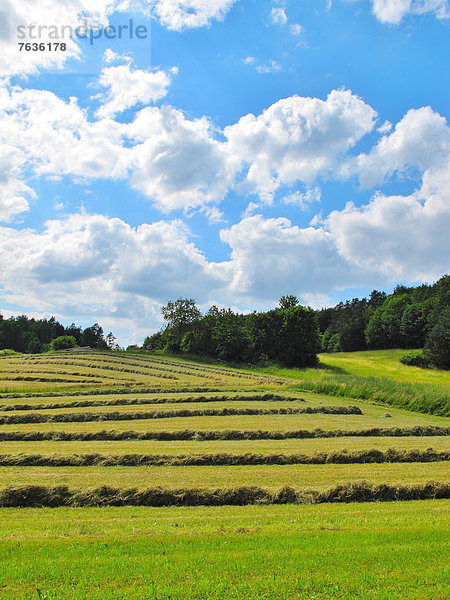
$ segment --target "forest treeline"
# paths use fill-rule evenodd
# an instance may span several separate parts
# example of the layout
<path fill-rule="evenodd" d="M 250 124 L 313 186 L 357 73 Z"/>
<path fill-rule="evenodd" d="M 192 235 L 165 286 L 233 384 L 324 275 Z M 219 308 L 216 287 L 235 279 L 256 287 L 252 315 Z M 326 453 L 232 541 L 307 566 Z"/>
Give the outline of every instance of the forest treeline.
<path fill-rule="evenodd" d="M 425 366 L 428 360 L 444 368 L 450 368 L 450 276 L 446 275 L 432 285 L 421 285 L 416 287 L 396 286 L 392 294 L 387 295 L 383 292 L 373 291 L 368 299 L 355 299 L 339 304 L 332 308 L 323 309 L 316 312 L 321 338 L 321 352 L 346 352 L 371 349 L 410 348 L 426 348 L 426 353 L 417 357 L 411 355 L 410 360 L 416 360 L 418 366 Z"/>
<path fill-rule="evenodd" d="M 290 366 L 315 366 L 318 352 L 344 352 L 373 349 L 406 348 L 425 348 L 425 354 L 407 356 L 405 360 L 422 367 L 432 363 L 442 368 L 450 368 L 450 276 L 446 275 L 434 284 L 411 287 L 397 285 L 392 294 L 374 290 L 368 298 L 353 300 L 317 311 L 301 306 L 296 296 L 282 296 L 278 308 L 265 312 L 255 312 L 245 315 L 214 306 L 203 316 L 193 299 L 180 298 L 162 307 L 162 313 L 167 325 L 159 332 L 145 339 L 143 349 L 169 352 L 197 354 L 227 361 L 256 363 L 273 361 Z"/>
<path fill-rule="evenodd" d="M 316 365 L 318 352 L 345 352 L 370 349 L 409 348 L 425 348 L 424 353 L 405 356 L 405 363 L 420 366 L 435 365 L 441 368 L 450 368 L 450 276 L 446 275 L 433 284 L 408 287 L 399 284 L 391 294 L 374 290 L 369 297 L 340 303 L 333 307 L 319 310 L 301 306 L 296 296 L 282 296 L 277 308 L 268 311 L 243 314 L 213 306 L 203 316 L 193 299 L 180 298 L 161 308 L 166 325 L 162 330 L 146 338 L 143 345 L 144 350 L 192 354 L 232 362 L 266 363 L 271 361 L 288 366 L 311 367 Z M 65 327 L 54 318 L 37 320 L 23 315 L 6 319 L 0 313 L 0 350 L 7 349 L 25 353 L 37 353 L 76 346 L 88 346 L 99 349 L 117 349 L 116 339 L 111 332 L 106 336 L 98 323 L 84 329 L 74 324 Z M 139 348 L 131 345 L 130 350 Z"/>
<path fill-rule="evenodd" d="M 84 329 L 74 323 L 65 327 L 53 317 L 49 319 L 35 319 L 22 315 L 5 319 L 0 313 L 0 350 L 9 349 L 17 352 L 37 354 L 52 349 L 60 349 L 78 346 L 90 346 L 91 348 L 102 349 L 114 348 L 116 339 L 111 332 L 105 337 L 102 327 L 97 323 Z"/>
<path fill-rule="evenodd" d="M 300 306 L 298 300 L 293 296 L 283 296 L 278 308 L 265 312 L 255 312 L 246 315 L 234 312 L 230 309 L 220 309 L 214 306 L 203 316 L 193 300 L 181 298 L 162 307 L 162 313 L 167 325 L 163 330 L 145 339 L 143 348 L 147 350 L 158 350 L 173 353 L 186 353 L 206 356 L 231 362 L 257 362 L 271 360 L 290 366 L 315 366 L 317 362 L 317 354 L 320 348 L 320 340 L 315 313 L 313 309 Z"/>

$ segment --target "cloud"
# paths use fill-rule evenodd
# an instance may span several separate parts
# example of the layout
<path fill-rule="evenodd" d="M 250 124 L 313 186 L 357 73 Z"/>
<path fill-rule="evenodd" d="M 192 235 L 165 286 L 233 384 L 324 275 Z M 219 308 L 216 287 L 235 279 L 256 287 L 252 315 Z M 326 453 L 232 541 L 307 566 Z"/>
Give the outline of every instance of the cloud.
<path fill-rule="evenodd" d="M 420 14 L 431 13 L 440 19 L 446 19 L 450 17 L 448 0 L 372 0 L 372 9 L 377 19 L 383 23 L 392 24 L 399 24 L 408 14 Z"/>
<path fill-rule="evenodd" d="M 271 22 L 275 25 L 285 25 L 287 22 L 287 16 L 284 8 L 280 7 L 274 7 L 271 9 L 270 18 Z"/>
<path fill-rule="evenodd" d="M 242 187 L 247 191 L 258 193 L 265 201 L 271 201 L 276 190 L 282 185 L 291 185 L 300 181 L 310 185 L 318 176 L 327 176 L 338 164 L 343 155 L 362 137 L 373 129 L 376 112 L 348 90 L 338 90 L 330 93 L 325 101 L 315 98 L 306 98 L 294 96 L 278 101 L 258 116 L 251 114 L 244 116 L 235 124 L 225 128 L 224 132 L 228 140 L 229 152 L 240 159 L 247 167 Z"/>
<path fill-rule="evenodd" d="M 222 200 L 232 185 L 239 165 L 232 155 L 228 154 L 226 145 L 215 138 L 220 134 L 206 118 L 190 120 L 180 111 L 168 106 L 145 108 L 138 112 L 134 120 L 128 124 L 120 123 L 108 117 L 112 109 L 108 102 L 104 111 L 100 108 L 101 117 L 91 122 L 73 97 L 67 103 L 50 91 L 0 87 L 0 141 L 16 149 L 23 165 L 27 165 L 36 174 L 50 177 L 59 176 L 87 179 L 128 179 L 133 187 L 152 199 L 156 206 L 165 212 L 177 209 L 197 208 Z"/>
<path fill-rule="evenodd" d="M 104 67 L 101 72 L 99 79 L 99 85 L 107 88 L 107 92 L 100 96 L 102 104 L 96 113 L 98 117 L 112 117 L 128 108 L 141 104 L 149 105 L 163 98 L 167 93 L 171 80 L 171 75 L 178 73 L 176 68 L 167 73 L 163 70 L 147 71 L 132 68 L 130 63 L 123 65 Z"/>
<path fill-rule="evenodd" d="M 154 13 L 163 25 L 172 30 L 181 31 L 187 28 L 196 28 L 209 25 L 214 20 L 223 20 L 225 16 L 233 6 L 237 0 L 156 0 L 150 3 L 153 7 Z"/>
<path fill-rule="evenodd" d="M 303 210 L 307 210 L 312 203 L 319 202 L 321 201 L 321 191 L 319 187 L 315 187 L 309 189 L 305 192 L 296 191 L 284 197 L 282 200 L 283 203 L 289 205 L 294 205 L 298 206 Z"/>
<path fill-rule="evenodd" d="M 216 206 L 233 188 L 240 193 L 257 194 L 261 202 L 270 203 L 281 188 L 303 184 L 311 190 L 320 178 L 346 180 L 357 174 L 363 186 L 373 186 L 397 175 L 415 180 L 430 169 L 439 167 L 450 155 L 450 132 L 444 118 L 428 107 L 410 110 L 389 134 L 387 127 L 381 130 L 387 132 L 369 152 L 350 156 L 349 152 L 365 134 L 373 131 L 377 115 L 372 108 L 348 90 L 333 90 L 325 100 L 294 96 L 278 101 L 258 115 L 248 114 L 222 131 L 206 118 L 190 119 L 181 111 L 170 106 L 146 107 L 136 112 L 134 121 L 121 123 L 111 118 L 112 113 L 137 100 L 141 90 L 162 94 L 169 76 L 162 71 L 147 73 L 131 70 L 129 65 L 107 68 L 110 94 L 98 110 L 96 119 L 90 120 L 75 98 L 65 101 L 49 91 L 0 86 L 0 141 L 8 150 L 9 162 L 3 164 L 3 189 L 2 212 L 4 221 L 25 210 L 33 193 L 23 180 L 22 171 L 30 175 L 53 177 L 69 176 L 80 181 L 99 178 L 124 180 L 147 197 L 162 211 L 201 209 L 214 220 L 222 218 Z M 285 194 L 300 205 L 305 205 L 309 198 L 295 189 Z M 135 73 L 144 87 L 129 85 L 123 96 L 121 86 L 129 75 L 134 82 Z"/>
<path fill-rule="evenodd" d="M 126 127 L 126 134 L 133 144 L 131 167 L 132 171 L 131 180 L 132 186 L 154 200 L 159 209 L 165 212 L 181 208 L 194 208 L 223 199 L 233 182 L 236 171 L 236 161 L 232 155 L 227 154 L 224 144 L 216 140 L 213 126 L 205 117 L 193 120 L 186 119 L 182 112 L 171 107 L 165 106 L 159 108 L 146 108 L 139 112 L 134 122 Z"/>
<path fill-rule="evenodd" d="M 24 162 L 39 175 L 63 176 L 68 175 L 86 178 L 118 178 L 126 176 L 128 151 L 122 144 L 122 125 L 107 118 L 91 122 L 87 120 L 86 112 L 79 107 L 75 97 L 66 102 L 51 92 L 43 90 L 24 89 L 17 87 L 10 88 L 0 86 L 0 142 L 16 147 L 20 152 Z"/>
<path fill-rule="evenodd" d="M 290 30 L 291 34 L 297 37 L 302 33 L 303 29 L 303 28 L 300 24 L 296 23 L 290 25 Z"/>
<path fill-rule="evenodd" d="M 278 72 L 283 70 L 283 67 L 278 61 L 271 59 L 264 63 L 261 63 L 257 57 L 249 56 L 243 59 L 243 63 L 250 66 L 254 66 L 257 72 L 263 74 L 273 73 Z"/>
<path fill-rule="evenodd" d="M 236 297 L 250 302 L 254 300 L 269 302 L 286 293 L 302 294 L 313 290 L 317 293 L 330 291 L 337 285 L 347 286 L 351 280 L 347 261 L 339 256 L 331 235 L 323 229 L 303 228 L 293 225 L 288 219 L 282 218 L 264 219 L 260 214 L 245 218 L 239 223 L 221 232 L 221 239 L 232 248 L 230 268 L 232 278 L 228 290 Z"/>
<path fill-rule="evenodd" d="M 429 107 L 409 110 L 397 125 L 392 133 L 384 136 L 368 154 L 361 154 L 352 162 L 352 166 L 359 175 L 362 185 L 369 187 L 384 181 L 386 177 L 390 177 L 395 174 L 406 175 L 412 170 L 417 170 L 422 173 L 431 167 L 439 165 L 446 161 L 450 153 L 450 130 L 444 117 L 435 112 Z"/>
<path fill-rule="evenodd" d="M 121 219 L 83 213 L 47 222 L 42 232 L 29 229 L 0 228 L 0 279 L 3 300 L 36 311 L 53 313 L 69 318 L 94 318 L 110 329 L 129 328 L 139 333 L 135 340 L 144 339 L 142 332 L 158 326 L 158 306 L 181 295 L 194 297 L 202 304 L 220 301 L 226 304 L 267 306 L 286 293 L 295 293 L 305 302 L 320 302 L 336 289 L 390 286 L 399 281 L 411 282 L 434 281 L 448 270 L 450 215 L 447 204 L 450 191 L 450 161 L 426 170 L 421 186 L 408 196 L 375 194 L 369 203 L 358 207 L 349 202 L 343 210 L 336 210 L 310 227 L 298 227 L 285 218 L 265 218 L 261 215 L 247 215 L 238 222 L 220 232 L 220 239 L 230 247 L 230 258 L 220 262 L 209 261 L 191 239 L 189 229 L 179 220 L 168 222 L 163 221 L 132 227 Z"/>
<path fill-rule="evenodd" d="M 231 277 L 227 290 L 230 298 L 247 302 L 272 302 L 285 293 L 295 293 L 306 301 L 312 294 L 327 295 L 337 288 L 390 286 L 399 281 L 414 282 L 433 281 L 449 270 L 450 242 L 448 234 L 450 227 L 450 213 L 447 208 L 450 191 L 450 160 L 445 166 L 429 170 L 425 175 L 422 186 L 410 196 L 387 196 L 377 193 L 368 204 L 358 207 L 349 202 L 343 210 L 333 211 L 321 226 L 300 228 L 284 218 L 265 219 L 261 215 L 247 216 L 235 225 L 221 232 L 221 239 L 230 245 L 232 251 L 228 271 Z"/>
<path fill-rule="evenodd" d="M 42 233 L 32 229 L 18 230 L 6 227 L 0 228 L 0 283 L 4 287 L 3 300 L 39 311 L 46 311 L 70 318 L 95 318 L 107 323 L 115 322 L 115 327 L 129 326 L 131 321 L 150 328 L 158 323 L 145 324 L 145 314 L 151 312 L 153 316 L 159 312 L 159 306 L 170 298 L 188 294 L 195 296 L 199 301 L 207 297 L 209 289 L 222 285 L 222 270 L 206 259 L 190 240 L 189 230 L 179 221 L 144 224 L 135 228 L 116 218 L 82 213 L 70 216 L 66 219 L 48 221 Z"/>
<path fill-rule="evenodd" d="M 21 180 L 20 175 L 20 166 L 22 162 L 22 158 L 19 152 L 15 148 L 4 145 L 0 145 L 0 221 L 5 222 L 9 222 L 17 215 L 29 210 L 28 198 L 35 197 L 34 191 Z"/>
<path fill-rule="evenodd" d="M 365 270 L 384 281 L 431 281 L 449 270 L 450 243 L 448 233 L 450 229 L 450 213 L 448 209 L 448 197 L 450 193 L 450 160 L 444 167 L 430 169 L 425 175 L 421 189 L 409 196 L 387 196 L 377 193 L 369 204 L 358 208 L 349 203 L 344 210 L 331 212 L 327 220 L 328 228 L 334 239 L 340 255 L 358 268 Z"/>
<path fill-rule="evenodd" d="M 265 63 L 257 66 L 256 69 L 259 73 L 272 73 L 282 71 L 283 69 L 282 65 L 278 62 L 272 59 Z"/>
<path fill-rule="evenodd" d="M 0 0 L 0 76 L 7 77 L 24 74 L 34 74 L 44 69 L 62 69 L 69 58 L 81 58 L 81 51 L 75 39 L 71 39 L 69 31 L 73 31 L 87 22 L 88 27 L 97 26 L 107 27 L 110 16 L 114 13 L 127 11 L 151 13 L 168 29 L 179 31 L 186 29 L 207 26 L 214 20 L 223 20 L 226 15 L 237 0 L 97 0 L 93 2 L 89 0 L 47 0 L 41 3 L 34 0 Z M 17 50 L 19 41 L 45 43 L 58 41 L 66 43 L 66 50 L 26 52 Z M 29 25 L 35 26 L 29 35 Z M 58 40 L 53 34 L 58 30 Z"/>

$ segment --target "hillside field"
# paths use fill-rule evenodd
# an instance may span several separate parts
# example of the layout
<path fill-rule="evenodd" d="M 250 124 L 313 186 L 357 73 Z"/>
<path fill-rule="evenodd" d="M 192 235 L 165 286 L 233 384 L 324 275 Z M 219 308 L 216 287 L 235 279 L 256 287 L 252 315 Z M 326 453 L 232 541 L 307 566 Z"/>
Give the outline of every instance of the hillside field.
<path fill-rule="evenodd" d="M 319 369 L 236 368 L 180 358 L 116 352 L 62 352 L 37 355 L 0 355 L 0 599 L 119 599 L 123 600 L 174 599 L 284 599 L 445 600 L 450 594 L 448 582 L 449 467 L 448 372 L 410 368 L 397 362 L 405 350 L 322 355 Z"/>

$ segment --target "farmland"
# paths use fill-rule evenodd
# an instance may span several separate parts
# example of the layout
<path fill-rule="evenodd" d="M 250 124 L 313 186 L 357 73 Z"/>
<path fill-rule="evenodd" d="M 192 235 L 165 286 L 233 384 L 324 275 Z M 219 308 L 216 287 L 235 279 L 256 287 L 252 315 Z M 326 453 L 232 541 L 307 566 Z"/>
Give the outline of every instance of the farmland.
<path fill-rule="evenodd" d="M 383 356 L 375 353 L 334 356 L 318 370 L 250 370 L 144 354 L 63 352 L 38 355 L 4 355 L 0 359 L 0 598 L 123 598 L 127 600 L 149 598 L 370 598 L 447 598 L 448 590 L 442 571 L 445 543 L 444 530 L 448 522 L 450 434 L 445 408 L 448 398 L 447 374 L 434 370 L 427 381 L 399 378 L 391 350 Z M 383 391 L 390 378 L 374 379 L 390 371 L 393 384 L 430 387 L 429 401 L 422 412 L 359 395 L 326 394 L 307 387 L 304 382 L 332 379 L 338 367 L 341 377 L 372 377 L 371 385 Z M 434 411 L 435 396 L 441 408 Z"/>

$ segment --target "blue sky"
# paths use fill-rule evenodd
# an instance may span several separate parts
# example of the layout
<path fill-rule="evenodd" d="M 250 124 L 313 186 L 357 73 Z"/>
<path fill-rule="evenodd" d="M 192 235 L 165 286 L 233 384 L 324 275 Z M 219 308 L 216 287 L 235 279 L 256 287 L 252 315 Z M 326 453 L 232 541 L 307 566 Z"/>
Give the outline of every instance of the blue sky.
<path fill-rule="evenodd" d="M 203 309 L 214 303 L 242 310 L 271 308 L 284 293 L 295 293 L 303 303 L 318 307 L 403 283 L 432 282 L 448 270 L 450 217 L 449 204 L 450 180 L 449 82 L 448 71 L 450 11 L 447 0 L 126 0 L 70 1 L 0 0 L 0 309 L 3 314 L 54 315 L 62 321 L 88 325 L 96 321 L 117 334 L 122 344 L 138 342 L 161 325 L 160 305 L 179 296 L 194 297 Z M 86 23 L 99 39 L 62 38 L 61 28 Z M 18 26 L 43 25 L 40 39 L 17 39 Z M 141 29 L 141 39 L 113 33 L 129 23 Z M 19 50 L 18 41 L 45 44 L 34 51 Z M 55 41 L 68 43 L 65 52 L 47 49 Z"/>

